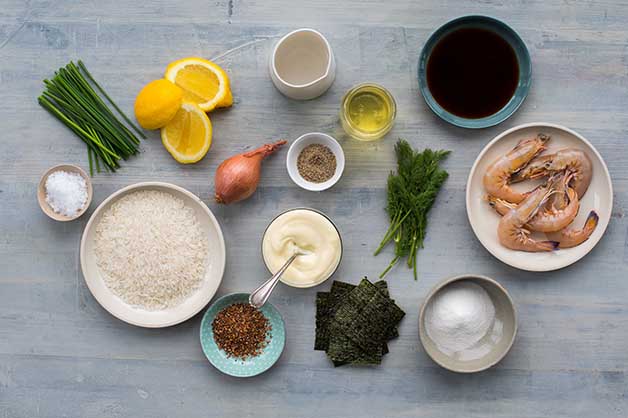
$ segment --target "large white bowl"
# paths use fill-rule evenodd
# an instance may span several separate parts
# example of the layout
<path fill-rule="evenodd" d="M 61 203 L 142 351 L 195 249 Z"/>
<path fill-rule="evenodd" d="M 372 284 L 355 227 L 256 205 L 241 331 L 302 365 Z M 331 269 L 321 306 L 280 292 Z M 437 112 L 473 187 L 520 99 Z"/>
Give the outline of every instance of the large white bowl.
<path fill-rule="evenodd" d="M 114 316 L 130 324 L 143 327 L 155 328 L 171 326 L 182 322 L 192 317 L 205 307 L 215 294 L 222 280 L 226 259 L 225 243 L 221 229 L 215 217 L 206 205 L 195 195 L 185 189 L 172 184 L 160 182 L 144 182 L 128 186 L 119 190 L 111 195 L 99 205 L 92 215 L 86 226 L 82 237 L 80 249 L 80 257 L 81 267 L 86 283 L 92 294 L 102 307 Z M 94 250 L 94 239 L 96 227 L 106 209 L 123 196 L 140 190 L 156 190 L 166 192 L 183 200 L 187 206 L 193 209 L 202 229 L 206 232 L 209 246 L 209 254 L 205 279 L 198 290 L 177 306 L 166 310 L 154 311 L 144 310 L 127 304 L 111 292 L 104 283 L 100 270 L 97 265 Z"/>
<path fill-rule="evenodd" d="M 474 164 L 469 175 L 466 191 L 466 206 L 468 218 L 474 233 L 485 248 L 498 259 L 507 264 L 523 270 L 534 271 L 550 271 L 565 267 L 579 260 L 592 250 L 601 238 L 609 223 L 613 202 L 613 193 L 610 175 L 604 161 L 592 144 L 579 134 L 563 126 L 547 123 L 529 123 L 512 128 L 502 133 L 495 138 L 481 151 Z M 488 204 L 484 198 L 486 193 L 482 180 L 488 166 L 499 156 L 507 152 L 515 146 L 519 140 L 534 136 L 541 132 L 551 136 L 546 153 L 552 153 L 561 148 L 570 147 L 578 148 L 587 153 L 593 163 L 593 174 L 591 183 L 581 202 L 579 213 L 571 227 L 581 228 L 590 211 L 595 210 L 599 216 L 599 224 L 588 240 L 576 247 L 549 252 L 530 253 L 508 249 L 499 243 L 497 229 L 500 217 Z M 523 184 L 514 184 L 513 188 L 524 190 L 531 187 L 528 181 Z"/>

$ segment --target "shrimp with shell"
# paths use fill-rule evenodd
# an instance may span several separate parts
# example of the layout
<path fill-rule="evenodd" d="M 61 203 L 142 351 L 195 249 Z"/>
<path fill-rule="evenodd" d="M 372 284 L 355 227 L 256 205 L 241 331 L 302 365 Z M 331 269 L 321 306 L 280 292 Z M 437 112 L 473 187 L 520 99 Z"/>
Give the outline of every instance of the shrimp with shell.
<path fill-rule="evenodd" d="M 571 174 L 561 174 L 551 179 L 550 186 L 557 191 L 550 198 L 544 208 L 540 209 L 538 213 L 526 224 L 526 228 L 532 231 L 545 232 L 554 232 L 562 230 L 571 224 L 577 215 L 579 210 L 580 204 L 576 193 L 574 189 L 568 186 L 572 177 Z M 490 205 L 502 216 L 512 209 L 517 207 L 517 205 L 489 195 L 487 199 Z M 565 196 L 563 198 L 553 199 L 557 196 Z M 564 198 L 565 204 L 562 204 Z"/>
<path fill-rule="evenodd" d="M 582 228 L 578 228 L 566 226 L 559 230 L 545 233 L 550 240 L 558 242 L 558 249 L 562 249 L 575 247 L 586 241 L 592 234 L 596 228 L 599 221 L 599 216 L 593 209 L 587 217 Z M 516 207 L 516 205 L 502 200 L 489 197 L 489 204 L 501 215 L 505 215 L 507 212 Z M 538 231 L 535 227 L 534 218 L 525 226 L 532 231 Z"/>
<path fill-rule="evenodd" d="M 510 181 L 514 183 L 528 179 L 536 179 L 552 175 L 562 171 L 568 171 L 574 174 L 571 181 L 571 185 L 575 190 L 579 199 L 582 199 L 591 182 L 593 173 L 592 162 L 586 153 L 580 149 L 570 148 L 564 148 L 552 154 L 537 156 L 524 167 L 511 176 Z"/>
<path fill-rule="evenodd" d="M 544 241 L 537 240 L 531 237 L 531 231 L 525 227 L 542 208 L 552 194 L 557 192 L 547 184 L 536 188 L 530 192 L 528 196 L 515 207 L 509 210 L 500 220 L 497 230 L 499 240 L 501 244 L 510 249 L 531 252 L 546 252 L 556 250 L 560 242 L 548 240 Z"/>
<path fill-rule="evenodd" d="M 571 248 L 579 245 L 586 241 L 592 234 L 596 228 L 599 221 L 599 216 L 593 209 L 589 214 L 582 228 L 565 228 L 557 232 L 547 234 L 548 238 L 553 239 L 559 242 L 559 248 Z"/>
<path fill-rule="evenodd" d="M 551 138 L 544 134 L 539 134 L 535 137 L 522 140 L 509 152 L 495 160 L 488 168 L 483 178 L 483 183 L 488 194 L 497 198 L 513 203 L 521 203 L 529 193 L 524 193 L 518 192 L 511 188 L 509 184 L 513 175 L 521 170 L 535 157 L 545 149 L 545 143 Z"/>
<path fill-rule="evenodd" d="M 546 149 L 545 144 L 550 137 L 539 133 L 536 137 L 520 141 L 515 148 L 494 161 L 489 167 L 483 178 L 484 187 L 488 193 L 487 199 L 490 205 L 502 216 L 498 226 L 498 237 L 501 244 L 510 249 L 532 252 L 550 251 L 558 249 L 575 247 L 586 241 L 594 233 L 599 221 L 599 215 L 592 209 L 582 227 L 572 225 L 580 210 L 580 201 L 586 192 L 592 180 L 593 172 L 593 163 L 585 151 L 574 148 L 564 148 L 550 154 L 540 154 Z M 526 192 L 519 192 L 511 187 L 512 183 L 547 178 L 546 183 Z M 536 239 L 532 232 L 544 232 L 548 240 Z"/>

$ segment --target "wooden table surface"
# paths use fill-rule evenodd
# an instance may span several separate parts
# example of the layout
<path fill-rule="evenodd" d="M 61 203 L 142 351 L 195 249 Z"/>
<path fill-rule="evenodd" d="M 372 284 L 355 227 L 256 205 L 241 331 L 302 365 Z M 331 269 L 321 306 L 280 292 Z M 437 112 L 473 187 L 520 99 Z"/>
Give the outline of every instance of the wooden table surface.
<path fill-rule="evenodd" d="M 628 6 L 624 0 L 587 1 L 529 0 L 391 0 L 387 1 L 337 0 L 151 0 L 139 1 L 3 0 L 0 10 L 0 366 L 0 418 L 217 417 L 238 416 L 249 417 L 628 417 L 628 219 L 628 153 Z M 453 149 L 446 166 L 451 175 L 432 210 L 425 248 L 419 255 L 420 280 L 415 282 L 410 271 L 399 265 L 388 277 L 392 295 L 408 314 L 381 367 L 333 367 L 322 352 L 313 351 L 315 291 L 327 290 L 330 282 L 308 291 L 279 286 L 272 298 L 287 322 L 287 346 L 279 362 L 268 372 L 253 379 L 236 379 L 221 374 L 205 360 L 199 344 L 200 315 L 180 325 L 162 330 L 143 329 L 124 324 L 103 310 L 88 291 L 80 271 L 78 246 L 83 228 L 95 207 L 116 189 L 141 181 L 169 181 L 197 193 L 216 215 L 226 236 L 228 263 L 218 295 L 253 289 L 267 274 L 260 257 L 260 235 L 274 214 L 295 206 L 312 206 L 329 214 L 341 227 L 345 244 L 344 260 L 335 278 L 356 283 L 364 274 L 374 278 L 389 263 L 391 249 L 376 258 L 371 255 L 388 224 L 384 209 L 386 175 L 394 166 L 393 145 L 396 137 L 406 137 L 414 146 Z M 465 180 L 476 155 L 491 138 L 511 126 L 536 120 L 563 124 L 585 135 L 605 158 L 613 180 L 616 201 L 608 231 L 595 249 L 578 263 L 560 271 L 537 274 L 512 269 L 492 257 L 476 239 L 467 222 L 464 201 Z M 161 76 L 169 61 L 194 55 L 215 59 L 231 76 L 235 101 L 231 109 L 210 114 L 214 128 L 213 147 L 203 161 L 189 167 L 177 164 L 160 144 L 158 132 L 150 132 L 140 155 L 127 162 L 117 174 L 94 176 L 94 201 L 87 215 L 72 223 L 57 223 L 44 216 L 36 202 L 36 185 L 45 169 L 60 162 L 88 166 L 85 146 L 36 103 L 44 79 L 70 60 L 82 59 L 119 105 L 131 114 L 135 95 L 145 83 Z M 514 116 L 495 128 L 473 131 L 448 126 L 430 112 L 418 92 L 416 77 L 418 53 L 432 30 L 452 17 L 476 13 L 497 16 L 512 25 L 527 43 L 533 62 L 533 85 L 528 99 Z M 418 309 L 428 290 L 441 278 L 469 272 L 493 276 L 511 292 L 519 312 L 519 334 L 511 353 L 495 368 L 476 375 L 457 375 L 437 367 L 422 350 L 417 337 Z M 346 172 L 337 187 L 319 194 L 298 189 L 289 179 L 285 167 L 285 150 L 266 161 L 259 190 L 251 200 L 225 208 L 212 202 L 214 170 L 223 159 L 257 144 L 280 138 L 293 139 L 309 131 L 323 131 L 340 137 L 347 156 Z M 294 102 L 277 93 L 267 74 L 267 61 L 272 44 L 284 33 L 301 26 L 313 26 L 328 36 L 338 61 L 336 82 L 324 96 L 309 102 Z M 342 138 L 337 118 L 339 103 L 346 89 L 362 81 L 380 82 L 391 90 L 399 104 L 395 129 L 381 142 L 364 144 Z"/>

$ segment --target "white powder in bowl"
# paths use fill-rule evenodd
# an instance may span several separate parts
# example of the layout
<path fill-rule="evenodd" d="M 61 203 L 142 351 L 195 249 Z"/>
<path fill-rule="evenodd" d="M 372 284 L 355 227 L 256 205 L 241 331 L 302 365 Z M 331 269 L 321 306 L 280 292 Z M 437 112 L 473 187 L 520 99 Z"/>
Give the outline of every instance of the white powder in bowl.
<path fill-rule="evenodd" d="M 425 315 L 425 329 L 428 336 L 442 352 L 449 355 L 470 348 L 480 341 L 488 332 L 495 320 L 495 307 L 489 295 L 483 287 L 469 281 L 460 281 L 447 285 L 436 293 L 426 308 Z"/>
<path fill-rule="evenodd" d="M 76 216 L 79 211 L 83 209 L 87 202 L 88 196 L 87 185 L 86 181 L 80 174 L 61 170 L 51 173 L 47 178 L 45 183 L 46 201 L 55 212 L 70 217 Z"/>

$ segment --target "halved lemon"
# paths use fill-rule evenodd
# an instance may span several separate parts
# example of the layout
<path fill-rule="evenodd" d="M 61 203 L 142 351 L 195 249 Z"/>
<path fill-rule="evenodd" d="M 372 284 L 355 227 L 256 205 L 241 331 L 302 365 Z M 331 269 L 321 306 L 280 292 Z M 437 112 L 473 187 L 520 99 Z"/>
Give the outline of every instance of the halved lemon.
<path fill-rule="evenodd" d="M 196 103 L 184 102 L 174 117 L 166 126 L 161 129 L 161 136 L 163 145 L 173 157 L 179 162 L 184 164 L 195 163 L 202 159 L 206 154 L 211 146 L 212 136 L 212 126 L 209 117 Z"/>
<path fill-rule="evenodd" d="M 208 112 L 218 107 L 228 107 L 232 105 L 233 100 L 230 88 L 230 82 L 226 73 L 220 66 L 206 59 L 195 57 L 191 57 L 175 61 L 169 64 L 164 77 L 184 90 L 184 100 L 195 103 L 204 111 Z"/>

